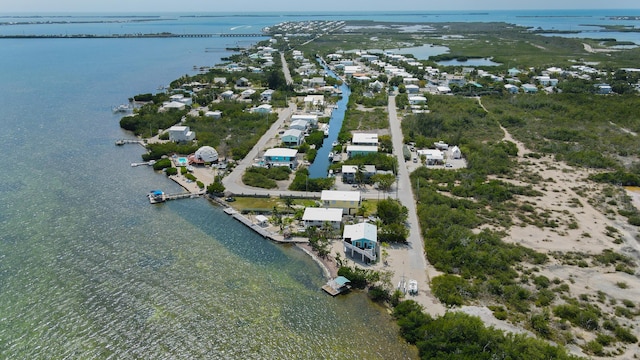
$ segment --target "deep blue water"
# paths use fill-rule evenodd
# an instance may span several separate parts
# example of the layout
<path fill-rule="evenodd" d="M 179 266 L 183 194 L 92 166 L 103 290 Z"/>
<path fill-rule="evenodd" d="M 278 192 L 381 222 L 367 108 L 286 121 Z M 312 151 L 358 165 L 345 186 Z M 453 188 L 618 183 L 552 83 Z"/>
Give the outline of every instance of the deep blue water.
<path fill-rule="evenodd" d="M 168 192 L 179 191 L 176 184 L 144 167 L 131 168 L 129 164 L 140 160 L 143 149 L 135 145 L 116 147 L 113 141 L 130 135 L 121 130 L 111 108 L 135 94 L 150 92 L 185 74 L 191 74 L 194 66 L 215 65 L 226 53 L 223 48 L 256 40 L 221 38 L 187 39 L 46 39 L 0 40 L 0 154 L 0 335 L 0 358 L 157 358 L 333 358 L 358 359 L 412 358 L 414 351 L 400 340 L 387 314 L 358 293 L 333 299 L 318 290 L 324 281 L 319 268 L 302 252 L 268 242 L 244 228 L 203 199 L 176 201 L 152 207 L 144 196 L 150 189 L 161 188 Z M 105 34 L 168 31 L 190 33 L 255 32 L 265 26 L 291 20 L 359 18 L 394 21 L 504 21 L 552 29 L 584 23 L 610 23 L 603 15 L 621 15 L 622 11 L 594 11 L 567 18 L 523 18 L 512 12 L 491 12 L 484 16 L 464 13 L 323 14 L 282 14 L 194 17 L 163 13 L 157 22 L 70 23 L 96 17 L 0 17 L 0 22 L 69 21 L 65 24 L 0 25 L 0 34 Z M 331 126 L 331 133 L 339 131 L 339 126 Z"/>

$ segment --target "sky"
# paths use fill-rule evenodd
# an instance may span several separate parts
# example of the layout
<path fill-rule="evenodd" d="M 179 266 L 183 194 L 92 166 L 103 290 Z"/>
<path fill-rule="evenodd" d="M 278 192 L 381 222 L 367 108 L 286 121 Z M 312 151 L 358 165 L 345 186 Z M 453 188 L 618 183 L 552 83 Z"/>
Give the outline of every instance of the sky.
<path fill-rule="evenodd" d="M 471 10 L 568 9 L 640 9 L 640 0 L 537 0 L 533 1 L 507 0 L 405 0 L 398 1 L 386 0 L 274 0 L 190 0 L 186 1 L 164 0 L 6 0 L 0 0 L 0 14 L 23 12 L 36 13 L 63 12 L 176 12 L 266 12 L 281 11 L 285 12 L 318 11 L 328 12 L 339 11 L 420 11 Z"/>

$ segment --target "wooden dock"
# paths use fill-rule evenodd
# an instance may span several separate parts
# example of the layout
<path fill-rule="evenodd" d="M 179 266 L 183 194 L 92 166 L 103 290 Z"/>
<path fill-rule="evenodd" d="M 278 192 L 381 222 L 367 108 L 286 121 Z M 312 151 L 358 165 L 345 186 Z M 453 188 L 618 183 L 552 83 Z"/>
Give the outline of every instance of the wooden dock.
<path fill-rule="evenodd" d="M 115 142 L 115 145 L 120 146 L 127 144 L 138 144 L 142 146 L 146 145 L 145 144 L 143 140 L 135 139 L 120 139 Z"/>
<path fill-rule="evenodd" d="M 166 194 L 162 192 L 152 191 L 147 196 L 151 204 L 162 203 L 167 201 L 180 199 L 191 198 L 198 198 L 205 193 L 188 193 Z"/>

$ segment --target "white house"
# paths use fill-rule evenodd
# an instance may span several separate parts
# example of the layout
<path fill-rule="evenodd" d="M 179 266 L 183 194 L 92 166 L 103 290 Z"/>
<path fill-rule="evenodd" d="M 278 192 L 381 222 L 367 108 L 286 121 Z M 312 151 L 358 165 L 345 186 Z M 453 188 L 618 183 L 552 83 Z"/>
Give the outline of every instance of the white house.
<path fill-rule="evenodd" d="M 358 166 L 354 165 L 343 165 L 341 169 L 343 183 L 354 183 L 356 180 L 356 175 L 358 171 Z M 376 174 L 376 170 L 375 165 L 364 165 L 363 174 L 364 180 L 368 179 L 372 176 Z"/>
<path fill-rule="evenodd" d="M 327 190 L 323 190 L 321 194 L 321 201 L 324 207 L 333 208 L 337 208 L 342 209 L 343 214 L 355 214 L 357 210 L 361 205 L 361 196 L 359 191 L 343 191 Z"/>
<path fill-rule="evenodd" d="M 414 84 L 409 84 L 405 86 L 407 94 L 415 94 L 419 93 L 419 86 Z"/>
<path fill-rule="evenodd" d="M 303 142 L 304 136 L 304 135 L 303 131 L 296 129 L 287 129 L 282 135 L 281 139 L 284 145 L 288 147 L 292 147 L 301 146 L 299 145 Z"/>
<path fill-rule="evenodd" d="M 513 94 L 518 93 L 519 88 L 516 86 L 512 84 L 505 84 L 504 87 L 508 92 Z"/>
<path fill-rule="evenodd" d="M 206 117 L 210 117 L 216 119 L 217 119 L 221 118 L 222 114 L 223 113 L 219 110 L 212 110 L 214 111 L 209 111 L 205 112 L 204 116 Z"/>
<path fill-rule="evenodd" d="M 184 110 L 186 106 L 184 103 L 175 101 L 170 101 L 172 102 L 168 102 L 164 103 L 159 111 L 162 112 L 170 110 Z"/>
<path fill-rule="evenodd" d="M 427 98 L 423 96 L 417 96 L 413 95 L 415 96 L 409 96 L 408 98 L 410 105 L 423 105 L 427 103 Z"/>
<path fill-rule="evenodd" d="M 214 163 L 218 161 L 219 156 L 217 151 L 213 147 L 207 146 L 202 146 L 191 156 L 188 157 L 190 163 L 202 164 L 207 163 Z"/>
<path fill-rule="evenodd" d="M 234 94 L 235 93 L 231 90 L 229 90 L 222 92 L 220 95 L 223 100 L 229 100 L 233 98 Z"/>
<path fill-rule="evenodd" d="M 264 101 L 271 101 L 273 93 L 276 91 L 272 89 L 267 89 L 262 92 L 261 93 L 261 100 Z"/>
<path fill-rule="evenodd" d="M 272 105 L 268 104 L 262 104 L 257 107 L 253 108 L 252 112 L 257 113 L 266 114 L 270 114 L 272 111 Z"/>
<path fill-rule="evenodd" d="M 172 126 L 167 130 L 169 134 L 169 140 L 176 142 L 187 142 L 195 140 L 195 132 L 191 131 L 188 126 Z"/>
<path fill-rule="evenodd" d="M 441 94 L 447 94 L 451 93 L 451 89 L 447 86 L 437 86 L 437 92 Z"/>
<path fill-rule="evenodd" d="M 309 207 L 305 209 L 302 219 L 304 224 L 305 229 L 312 226 L 319 227 L 323 226 L 326 223 L 330 224 L 334 229 L 340 229 L 343 213 L 342 209 L 336 208 L 315 208 Z"/>
<path fill-rule="evenodd" d="M 302 131 L 306 131 L 308 128 L 309 123 L 305 120 L 299 119 L 291 122 L 290 126 L 289 124 L 289 129 L 294 129 Z"/>
<path fill-rule="evenodd" d="M 429 165 L 443 164 L 444 162 L 444 156 L 441 150 L 435 149 L 421 149 L 416 151 L 419 156 L 425 156 L 426 158 L 426 164 Z"/>
<path fill-rule="evenodd" d="M 352 145 L 356 145 L 377 146 L 379 142 L 378 138 L 378 134 L 374 133 L 354 133 L 352 137 Z"/>
<path fill-rule="evenodd" d="M 307 122 L 312 126 L 316 126 L 318 122 L 318 117 L 317 115 L 305 114 L 296 114 L 291 116 L 291 119 L 292 123 L 297 120 L 303 120 Z"/>
<path fill-rule="evenodd" d="M 297 149 L 279 148 L 273 148 L 265 151 L 263 158 L 264 161 L 267 166 L 289 166 L 292 170 L 296 168 L 298 164 L 297 157 Z"/>
<path fill-rule="evenodd" d="M 362 261 L 375 261 L 378 257 L 377 228 L 374 224 L 364 222 L 351 225 L 345 225 L 343 232 L 343 243 L 345 254 L 349 255 L 353 258 L 356 254 L 360 255 Z"/>
<path fill-rule="evenodd" d="M 247 89 L 243 91 L 242 90 L 241 97 L 246 99 L 250 97 L 257 92 L 255 91 L 257 90 L 249 88 L 251 89 Z"/>
<path fill-rule="evenodd" d="M 538 90 L 536 86 L 532 84 L 523 84 L 521 87 L 525 93 L 536 93 Z"/>

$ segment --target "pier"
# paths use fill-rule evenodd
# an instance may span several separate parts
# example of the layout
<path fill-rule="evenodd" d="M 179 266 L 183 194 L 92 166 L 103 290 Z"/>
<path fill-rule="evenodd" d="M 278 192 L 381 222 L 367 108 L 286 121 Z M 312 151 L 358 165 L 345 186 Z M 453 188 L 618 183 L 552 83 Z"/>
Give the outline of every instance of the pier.
<path fill-rule="evenodd" d="M 174 200 L 189 198 L 197 198 L 204 194 L 204 192 L 196 193 L 192 193 L 188 192 L 186 193 L 166 194 L 160 190 L 152 190 L 147 196 L 151 204 L 163 203 L 167 201 Z"/>
<path fill-rule="evenodd" d="M 115 142 L 115 145 L 120 146 L 127 144 L 138 144 L 142 146 L 146 145 L 144 144 L 146 143 L 142 140 L 136 139 L 120 139 Z"/>

